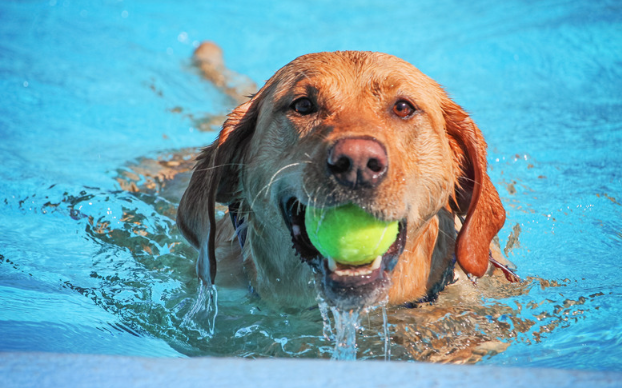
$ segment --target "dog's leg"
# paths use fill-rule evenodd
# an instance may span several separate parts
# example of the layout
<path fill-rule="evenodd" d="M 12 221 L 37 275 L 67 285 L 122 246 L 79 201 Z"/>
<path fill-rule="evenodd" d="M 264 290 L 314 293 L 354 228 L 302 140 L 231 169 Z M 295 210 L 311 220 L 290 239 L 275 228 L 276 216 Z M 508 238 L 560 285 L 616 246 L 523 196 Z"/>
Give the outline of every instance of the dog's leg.
<path fill-rule="evenodd" d="M 238 104 L 242 103 L 248 100 L 250 95 L 257 91 L 257 85 L 248 77 L 227 68 L 224 62 L 222 50 L 219 46 L 212 42 L 207 41 L 200 44 L 194 53 L 194 60 L 196 65 L 202 73 L 203 76 L 230 97 Z"/>

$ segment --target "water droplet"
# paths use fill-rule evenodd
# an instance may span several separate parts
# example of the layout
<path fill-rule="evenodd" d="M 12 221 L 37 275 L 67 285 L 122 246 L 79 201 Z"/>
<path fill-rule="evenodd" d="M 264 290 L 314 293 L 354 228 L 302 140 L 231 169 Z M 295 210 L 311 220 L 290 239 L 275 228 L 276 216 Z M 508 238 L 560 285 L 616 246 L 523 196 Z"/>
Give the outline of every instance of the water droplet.
<path fill-rule="evenodd" d="M 323 335 L 326 340 L 330 341 L 334 341 L 334 334 L 333 334 L 331 322 L 328 311 L 329 309 L 328 304 L 318 295 L 317 299 L 320 312 L 323 319 Z"/>
<path fill-rule="evenodd" d="M 178 35 L 177 40 L 182 43 L 187 43 L 188 41 L 188 36 L 187 32 L 183 31 Z"/>

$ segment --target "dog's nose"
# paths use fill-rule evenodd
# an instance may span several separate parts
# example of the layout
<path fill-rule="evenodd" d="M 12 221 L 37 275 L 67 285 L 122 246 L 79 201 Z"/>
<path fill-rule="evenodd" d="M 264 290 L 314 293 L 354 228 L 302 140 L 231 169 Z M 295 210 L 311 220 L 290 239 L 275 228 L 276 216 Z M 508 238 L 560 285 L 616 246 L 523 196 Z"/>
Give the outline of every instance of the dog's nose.
<path fill-rule="evenodd" d="M 329 152 L 327 162 L 328 170 L 337 180 L 340 184 L 351 188 L 364 187 L 376 187 L 384 177 L 388 168 L 388 157 L 384 146 L 376 140 L 369 138 L 345 138 L 337 141 Z"/>

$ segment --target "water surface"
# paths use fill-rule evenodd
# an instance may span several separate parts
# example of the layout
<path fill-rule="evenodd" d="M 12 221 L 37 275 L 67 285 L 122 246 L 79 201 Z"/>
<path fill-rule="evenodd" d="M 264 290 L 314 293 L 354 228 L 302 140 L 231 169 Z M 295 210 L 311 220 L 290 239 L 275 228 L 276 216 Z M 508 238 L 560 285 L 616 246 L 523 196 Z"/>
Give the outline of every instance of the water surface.
<path fill-rule="evenodd" d="M 533 279 L 522 293 L 501 284 L 495 295 L 477 294 L 476 305 L 457 305 L 446 320 L 440 307 L 430 306 L 426 314 L 411 310 L 389 311 L 392 359 L 431 359 L 450 348 L 465 326 L 483 343 L 494 344 L 477 359 L 462 357 L 461 361 L 522 366 L 622 370 L 622 318 L 619 256 L 622 252 L 622 12 L 617 1 L 414 2 L 392 5 L 382 1 L 334 2 L 303 2 L 83 1 L 55 0 L 0 3 L 0 261 L 0 351 L 16 350 L 161 356 L 332 357 L 332 343 L 324 337 L 320 311 L 273 312 L 246 291 L 219 291 L 220 310 L 214 334 L 210 339 L 204 325 L 182 322 L 194 300 L 197 284 L 192 272 L 196 255 L 174 228 L 175 199 L 153 192 L 129 193 L 118 182 L 141 157 L 156 158 L 176 150 L 208 144 L 216 134 L 199 130 L 202 117 L 226 113 L 234 103 L 201 78 L 189 62 L 193 48 L 202 40 L 213 40 L 223 47 L 228 66 L 261 84 L 285 63 L 307 52 L 348 49 L 382 51 L 404 58 L 444 85 L 452 97 L 473 115 L 488 140 L 490 172 L 509 214 L 506 225 L 499 235 L 502 249 L 524 279 Z M 384 358 L 382 316 L 378 312 L 362 317 L 358 358 Z"/>

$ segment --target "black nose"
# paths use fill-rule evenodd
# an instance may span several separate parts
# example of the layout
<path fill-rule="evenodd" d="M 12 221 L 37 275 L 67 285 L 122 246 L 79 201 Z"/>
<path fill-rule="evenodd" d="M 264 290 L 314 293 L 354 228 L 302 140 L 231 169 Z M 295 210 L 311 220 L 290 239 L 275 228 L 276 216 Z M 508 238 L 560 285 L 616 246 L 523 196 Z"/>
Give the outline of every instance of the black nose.
<path fill-rule="evenodd" d="M 340 184 L 351 188 L 366 187 L 374 187 L 378 185 L 384 177 L 388 168 L 388 159 L 386 151 L 383 145 L 374 139 L 368 138 L 345 138 L 337 141 L 329 152 L 327 162 L 328 170 L 336 179 Z"/>

